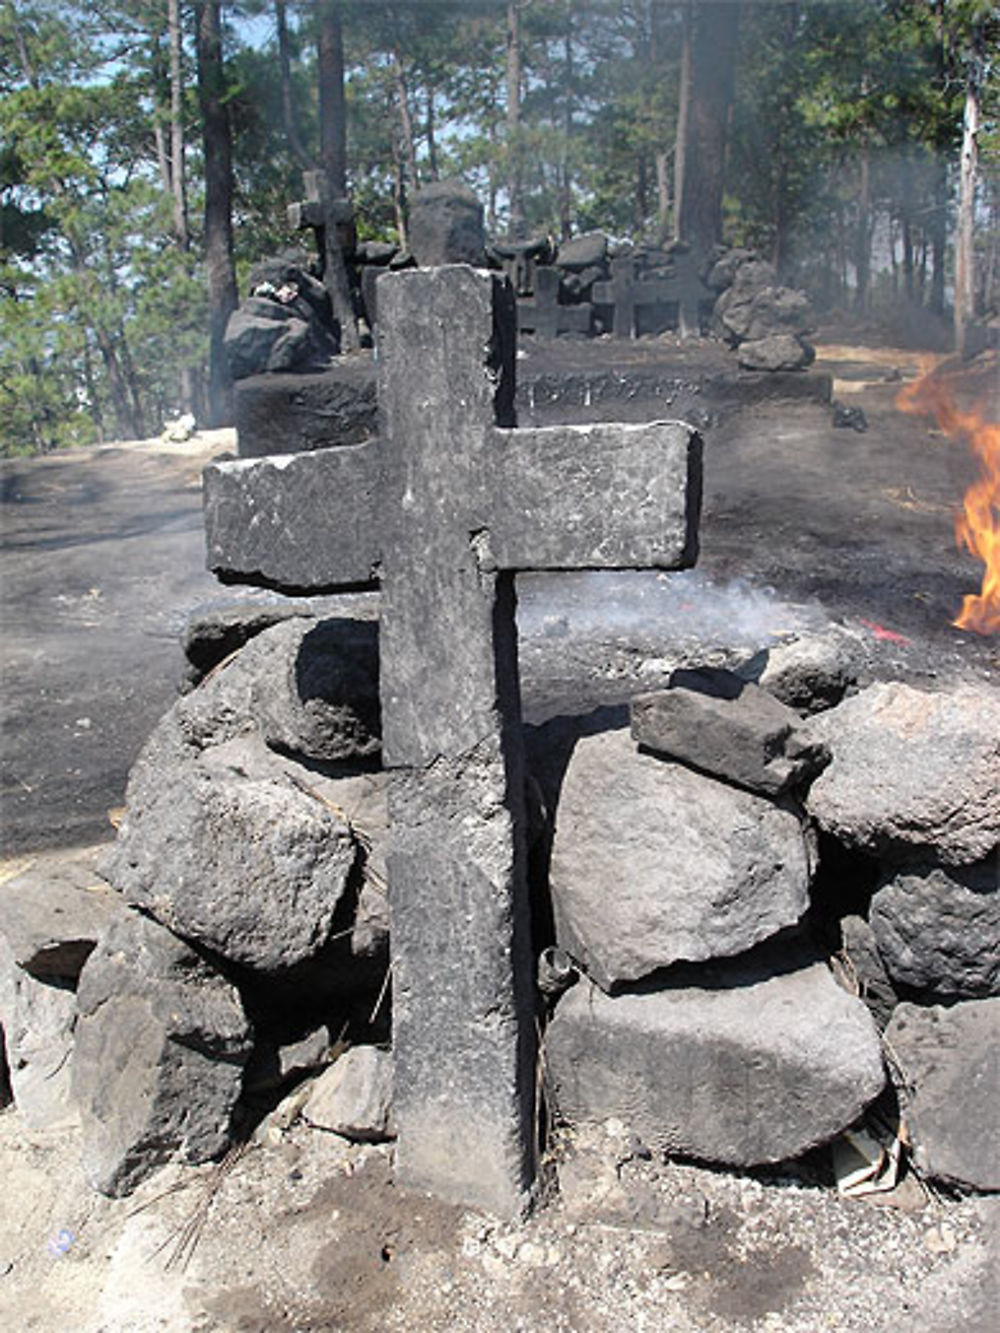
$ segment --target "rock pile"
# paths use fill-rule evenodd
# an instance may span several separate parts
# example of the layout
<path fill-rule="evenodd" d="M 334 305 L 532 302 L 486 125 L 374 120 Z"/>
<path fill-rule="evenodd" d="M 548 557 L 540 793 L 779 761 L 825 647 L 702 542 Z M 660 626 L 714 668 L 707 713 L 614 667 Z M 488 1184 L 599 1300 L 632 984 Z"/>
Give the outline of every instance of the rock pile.
<path fill-rule="evenodd" d="M 557 1111 L 572 1124 L 620 1120 L 653 1149 L 745 1166 L 792 1157 L 846 1129 L 881 1092 L 885 1080 L 878 1030 L 891 1015 L 883 1042 L 918 1167 L 929 1177 L 973 1190 L 998 1189 L 996 1089 L 1000 1008 L 1000 893 L 997 860 L 1000 837 L 1000 698 L 966 689 L 933 696 L 902 685 L 875 685 L 805 720 L 763 690 L 723 672 L 677 672 L 668 690 L 632 700 L 630 734 L 607 715 L 580 726 L 568 762 L 545 775 L 547 799 L 555 809 L 550 878 L 556 942 L 583 975 L 557 1004 L 546 1037 L 546 1061 Z M 854 994 L 848 994 L 814 951 L 831 916 Z M 864 917 L 857 916 L 858 882 L 831 883 L 862 852 L 853 874 L 870 880 Z"/>
<path fill-rule="evenodd" d="M 737 1167 L 788 1160 L 836 1137 L 885 1092 L 887 1066 L 919 1170 L 953 1187 L 998 1191 L 996 1078 L 1000 1000 L 1000 699 L 969 689 L 931 695 L 900 684 L 874 685 L 840 700 L 778 670 L 762 673 L 767 689 L 724 671 L 677 671 L 668 689 L 636 697 L 630 707 L 528 728 L 538 840 L 533 850 L 548 1095 L 570 1126 L 617 1121 L 651 1150 Z M 87 1175 L 100 1191 L 123 1194 L 168 1157 L 197 1162 L 220 1156 L 244 1122 L 309 1073 L 327 1072 L 295 1097 L 308 1122 L 364 1140 L 392 1136 L 392 1072 L 387 1037 L 386 778 L 379 765 L 377 625 L 328 613 L 326 619 L 255 612 L 241 628 L 231 616 L 208 615 L 188 637 L 189 689 L 158 725 L 130 776 L 126 819 L 101 868 L 113 890 L 72 869 L 55 882 L 32 870 L 0 889 L 0 1012 L 6 1057 L 0 1079 L 29 1126 L 81 1121 Z"/>
<path fill-rule="evenodd" d="M 0 1010 L 14 1099 L 29 1124 L 52 1124 L 79 1117 L 87 1177 L 104 1193 L 123 1194 L 169 1156 L 193 1163 L 218 1157 L 237 1134 L 244 1110 L 330 1060 L 331 1048 L 364 1034 L 368 1041 L 385 1032 L 388 913 L 384 877 L 385 792 L 379 754 L 377 626 L 372 620 L 289 618 L 270 625 L 260 616 L 261 629 L 234 659 L 221 661 L 168 712 L 151 736 L 129 778 L 126 818 L 100 869 L 116 891 L 48 882 L 28 873 L 5 887 L 0 929 Z M 355 1109 L 342 1131 L 378 1138 L 387 1133 L 384 1104 L 374 1125 L 361 1125 L 370 1070 L 342 1071 L 340 1097 Z M 227 643 L 209 616 L 206 635 L 188 634 L 190 654 L 205 671 L 212 641 L 221 655 Z"/>
<path fill-rule="evenodd" d="M 720 337 L 737 350 L 739 365 L 745 369 L 773 371 L 803 369 L 815 359 L 815 350 L 805 337 L 814 328 L 814 317 L 809 300 L 803 292 L 780 285 L 774 266 L 758 258 L 752 251 L 737 248 L 722 253 L 706 276 L 707 285 L 718 294 L 713 311 L 713 324 Z"/>

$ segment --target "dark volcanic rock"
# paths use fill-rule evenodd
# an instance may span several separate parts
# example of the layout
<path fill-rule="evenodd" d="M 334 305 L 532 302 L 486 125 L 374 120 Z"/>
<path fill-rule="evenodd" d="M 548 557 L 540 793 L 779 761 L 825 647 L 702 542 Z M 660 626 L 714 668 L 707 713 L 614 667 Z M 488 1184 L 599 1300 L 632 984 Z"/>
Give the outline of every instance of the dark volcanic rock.
<path fill-rule="evenodd" d="M 564 777 L 558 806 L 550 875 L 558 941 L 604 989 L 639 978 L 678 961 L 736 955 L 799 920 L 807 908 L 813 852 L 796 812 L 637 750 L 626 731 L 609 731 L 579 740 Z"/>
<path fill-rule="evenodd" d="M 894 982 L 939 997 L 980 998 L 1000 993 L 1000 885 L 996 855 L 988 863 L 964 868 L 919 867 L 893 875 L 879 887 L 871 903 L 870 921 L 880 953 Z"/>
<path fill-rule="evenodd" d="M 901 1076 L 906 1099 L 905 1115 L 914 1143 L 914 1158 L 921 1171 L 933 1179 L 976 1190 L 1000 1191 L 1000 1098 L 996 1095 L 1000 1081 L 1000 998 L 962 1002 L 949 1008 L 924 1008 L 908 1003 L 899 1005 L 884 1037 Z"/>
<path fill-rule="evenodd" d="M 88 866 L 74 860 L 57 864 L 32 866 L 0 887 L 0 935 L 5 938 L 15 963 L 36 978 L 74 982 L 101 933 L 108 928 L 121 906 L 119 900 L 105 885 L 97 883 L 95 873 Z"/>
<path fill-rule="evenodd" d="M 609 997 L 583 980 L 562 997 L 546 1035 L 546 1063 L 558 1115 L 573 1124 L 619 1119 L 651 1149 L 744 1167 L 790 1158 L 838 1134 L 883 1090 L 884 1078 L 878 1037 L 866 1008 L 840 988 L 821 962 L 773 974 L 743 960 L 703 969 L 703 982 Z"/>
<path fill-rule="evenodd" d="M 761 794 L 776 795 L 811 780 L 830 758 L 826 748 L 806 741 L 799 731 L 800 716 L 766 691 L 725 670 L 675 671 L 667 690 L 636 696 L 631 702 L 631 733 L 640 745 Z"/>
<path fill-rule="evenodd" d="M 580 272 L 595 267 L 602 272 L 607 256 L 608 241 L 606 234 L 600 231 L 591 231 L 559 244 L 555 262 L 559 268 Z"/>
<path fill-rule="evenodd" d="M 117 923 L 90 957 L 82 973 L 78 995 L 79 1016 L 73 1061 L 73 1090 L 82 1117 L 84 1170 L 95 1188 L 108 1195 L 128 1194 L 142 1178 L 175 1154 L 188 1163 L 204 1162 L 220 1155 L 229 1143 L 230 1118 L 240 1091 L 242 1067 L 251 1049 L 250 1029 L 236 990 L 170 932 L 136 913 Z"/>
<path fill-rule="evenodd" d="M 368 356 L 344 357 L 323 371 L 288 374 L 252 374 L 235 385 L 234 400 L 239 456 L 254 457 L 357 444 L 372 437 L 376 431 L 376 402 L 374 365 Z"/>
<path fill-rule="evenodd" d="M 794 334 L 778 333 L 741 342 L 738 351 L 738 363 L 743 369 L 769 372 L 792 371 L 806 368 L 814 359 L 815 351 Z"/>
<path fill-rule="evenodd" d="M 459 263 L 481 266 L 485 263 L 485 238 L 482 207 L 475 193 L 459 181 L 445 180 L 431 183 L 415 191 L 410 200 L 409 243 L 411 251 L 419 266 L 430 267 Z"/>

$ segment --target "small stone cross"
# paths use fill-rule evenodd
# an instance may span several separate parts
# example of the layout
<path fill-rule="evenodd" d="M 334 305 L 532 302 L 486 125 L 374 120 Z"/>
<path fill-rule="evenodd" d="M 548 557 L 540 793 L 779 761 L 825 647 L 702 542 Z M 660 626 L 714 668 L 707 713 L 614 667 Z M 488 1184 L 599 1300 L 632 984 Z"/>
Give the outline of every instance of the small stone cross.
<path fill-rule="evenodd" d="M 533 297 L 517 300 L 518 324 L 521 331 L 532 332 L 539 337 L 554 337 L 564 332 L 575 332 L 586 333 L 590 331 L 592 307 L 589 303 L 567 306 L 559 303 L 560 272 L 556 267 L 540 266 L 535 268 L 533 280 Z"/>
<path fill-rule="evenodd" d="M 534 1175 L 536 1052 L 533 964 L 526 871 L 526 816 L 515 615 L 515 574 L 527 570 L 683 567 L 696 559 L 701 440 L 681 422 L 513 429 L 514 301 L 509 284 L 485 271 L 452 265 L 379 277 L 378 376 L 380 436 L 361 445 L 213 464 L 204 475 L 209 566 L 223 578 L 307 593 L 380 583 L 380 673 L 384 765 L 390 770 L 388 871 L 391 921 L 397 1177 L 403 1185 L 508 1216 L 524 1211 Z"/>
<path fill-rule="evenodd" d="M 705 294 L 693 260 L 687 254 L 673 255 L 674 273 L 660 278 L 644 278 L 636 276 L 636 259 L 630 255 L 612 260 L 611 280 L 594 284 L 592 295 L 596 304 L 614 305 L 613 332 L 616 337 L 634 338 L 637 334 L 637 313 L 640 308 L 676 304 L 678 308 L 678 329 L 682 336 L 696 336 L 700 331 L 699 305 Z"/>
<path fill-rule="evenodd" d="M 348 198 L 330 198 L 324 171 L 303 171 L 306 199 L 287 206 L 288 225 L 295 230 L 313 229 L 323 272 L 323 281 L 330 298 L 332 311 L 339 322 L 345 350 L 357 343 L 352 331 L 353 315 L 349 284 L 345 265 L 342 240 L 338 229 L 352 225 L 354 217 L 353 206 Z"/>

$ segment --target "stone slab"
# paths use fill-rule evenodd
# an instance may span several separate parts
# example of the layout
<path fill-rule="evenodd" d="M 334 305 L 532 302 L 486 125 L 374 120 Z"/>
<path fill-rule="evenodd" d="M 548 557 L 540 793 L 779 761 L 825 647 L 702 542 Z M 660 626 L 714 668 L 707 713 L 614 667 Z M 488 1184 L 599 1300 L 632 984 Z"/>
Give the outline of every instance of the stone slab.
<path fill-rule="evenodd" d="M 833 1137 L 855 1120 L 884 1087 L 884 1076 L 878 1038 L 866 1007 L 839 987 L 824 964 L 786 958 L 783 972 L 744 960 L 696 972 L 685 985 L 608 997 L 584 980 L 564 995 L 546 1034 L 545 1049 L 550 1091 L 559 1115 L 571 1124 L 619 1119 L 651 1149 L 733 1166 L 750 1166 L 792 1158 Z"/>
<path fill-rule="evenodd" d="M 632 737 L 639 745 L 761 794 L 776 795 L 810 781 L 830 757 L 825 746 L 808 742 L 800 732 L 800 716 L 758 686 L 741 680 L 734 673 L 718 670 L 675 671 L 667 690 L 635 696 L 630 705 Z"/>
<path fill-rule="evenodd" d="M 380 554 L 380 451 L 376 440 L 355 445 L 259 459 L 242 459 L 213 463 L 204 470 L 204 497 L 208 568 L 222 581 L 250 583 L 290 592 L 314 592 L 374 585 Z"/>
<path fill-rule="evenodd" d="M 913 1141 L 916 1166 L 930 1178 L 969 1189 L 1000 1191 L 1000 1042 L 1000 998 L 960 1002 L 948 1008 L 899 1004 L 885 1033 L 886 1045 L 901 1076 L 906 1097 L 904 1113 Z"/>
<path fill-rule="evenodd" d="M 342 358 L 327 371 L 253 375 L 238 381 L 234 389 L 234 411 L 240 457 L 257 457 L 357 444 L 375 436 L 377 411 L 374 368 L 370 358 L 361 355 Z"/>
<path fill-rule="evenodd" d="M 550 867 L 550 883 L 558 941 L 604 990 L 631 982 L 678 962 L 737 955 L 800 920 L 808 907 L 814 852 L 797 812 L 638 750 L 625 729 L 584 737 L 577 743 L 562 783 Z"/>

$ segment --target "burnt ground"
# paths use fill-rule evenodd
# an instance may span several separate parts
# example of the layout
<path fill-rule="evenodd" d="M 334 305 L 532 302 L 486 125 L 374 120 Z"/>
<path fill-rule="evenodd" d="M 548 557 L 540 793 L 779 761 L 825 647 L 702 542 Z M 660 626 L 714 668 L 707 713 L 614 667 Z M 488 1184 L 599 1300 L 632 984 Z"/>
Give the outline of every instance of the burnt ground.
<path fill-rule="evenodd" d="M 273 1330 L 437 1330 L 462 1333 L 817 1333 L 983 1333 L 996 1326 L 1000 1199 L 951 1199 L 924 1192 L 911 1176 L 885 1206 L 837 1197 L 822 1155 L 802 1174 L 743 1175 L 633 1158 L 628 1144 L 555 1141 L 561 1192 L 521 1227 L 397 1192 L 389 1149 L 351 1146 L 301 1124 L 265 1138 L 222 1167 L 166 1168 L 128 1200 L 102 1200 L 83 1181 L 75 1131 L 28 1131 L 11 1110 L 0 1115 L 0 1324 L 41 1333 L 269 1333 Z M 795 630 L 841 621 L 866 649 L 866 671 L 936 685 L 958 676 L 997 680 L 999 643 L 954 631 L 948 623 L 981 571 L 953 547 L 951 514 L 969 471 L 964 455 L 927 426 L 893 411 L 892 367 L 912 373 L 909 354 L 858 347 L 829 355 L 838 397 L 866 411 L 867 433 L 832 428 L 830 408 L 806 396 L 710 412 L 701 566 L 680 578 L 620 584 L 525 588 L 526 688 L 548 710 L 628 688 L 645 655 L 662 660 L 735 642 L 743 653 Z M 1 465 L 4 693 L 3 879 L 38 849 L 108 839 L 107 809 L 121 803 L 127 769 L 143 738 L 172 699 L 181 667 L 175 637 L 192 605 L 220 593 L 201 568 L 199 467 L 220 440 L 205 440 L 194 449 L 131 447 Z M 625 359 L 655 360 L 673 349 L 653 344 L 611 349 Z M 608 349 L 548 348 L 549 363 L 608 355 Z M 996 381 L 996 360 L 976 366 L 965 392 Z"/>
<path fill-rule="evenodd" d="M 856 632 L 874 676 L 902 676 L 931 685 L 958 676 L 997 679 L 1000 642 L 951 628 L 964 594 L 978 590 L 982 567 L 954 546 L 953 513 L 972 473 L 969 454 L 925 421 L 900 414 L 893 406 L 898 380 L 918 373 L 919 354 L 891 348 L 823 347 L 813 377 L 786 377 L 795 396 L 761 397 L 776 390 L 767 377 L 733 376 L 731 356 L 714 344 L 685 349 L 669 338 L 528 345 L 518 367 L 522 379 L 578 375 L 618 382 L 637 372 L 680 388 L 654 403 L 654 415 L 672 416 L 684 407 L 707 422 L 701 554 L 698 569 L 666 583 L 651 576 L 586 576 L 585 582 L 524 584 L 525 690 L 529 716 L 578 707 L 630 687 L 629 667 L 645 655 L 670 664 L 681 636 L 686 660 L 746 619 L 742 647 L 765 646 L 784 633 L 840 620 Z M 0 582 L 2 586 L 3 764 L 0 851 L 8 855 L 111 838 L 107 812 L 122 803 L 126 774 L 147 734 L 174 697 L 181 666 L 175 640 L 191 608 L 225 594 L 203 569 L 199 476 L 204 459 L 233 441 L 224 435 L 181 446 L 130 446 L 0 463 Z M 1000 376 L 995 352 L 970 364 L 959 382 L 964 402 L 985 395 L 1000 418 Z M 815 383 L 832 372 L 834 397 L 865 412 L 868 431 L 836 428 Z M 568 634 L 551 633 L 567 598 L 586 622 L 580 633 L 570 613 Z M 646 411 L 628 397 L 603 403 L 602 416 Z"/>

